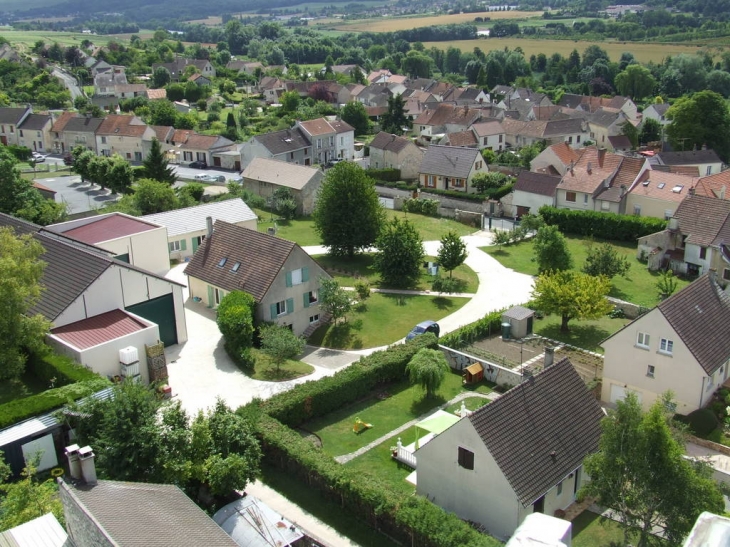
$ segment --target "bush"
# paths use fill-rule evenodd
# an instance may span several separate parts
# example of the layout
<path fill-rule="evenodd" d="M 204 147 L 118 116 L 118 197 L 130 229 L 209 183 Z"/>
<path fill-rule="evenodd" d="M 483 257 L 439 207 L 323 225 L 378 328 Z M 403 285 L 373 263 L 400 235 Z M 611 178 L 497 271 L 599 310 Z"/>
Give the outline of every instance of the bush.
<path fill-rule="evenodd" d="M 440 195 L 456 199 L 460 199 L 468 201 L 483 202 L 485 196 L 477 194 L 469 194 L 462 192 L 451 190 L 444 190 L 432 188 L 427 189 L 422 189 L 423 192 L 429 194 Z"/>
<path fill-rule="evenodd" d="M 21 399 L 14 400 L 0 406 L 0 429 L 32 417 L 44 414 L 61 407 L 70 402 L 83 398 L 110 386 L 110 381 L 97 377 L 92 380 L 88 380 L 48 390 L 42 393 Z"/>
<path fill-rule="evenodd" d="M 29 355 L 26 367 L 28 371 L 41 380 L 45 382 L 52 383 L 58 387 L 64 386 L 75 383 L 101 379 L 98 374 L 77 363 L 67 356 L 56 354 L 49 351 L 41 353 L 34 353 Z"/>
<path fill-rule="evenodd" d="M 403 203 L 403 211 L 430 216 L 435 216 L 438 214 L 438 210 L 440 203 L 438 200 L 417 198 L 415 199 L 406 199 Z"/>
<path fill-rule="evenodd" d="M 217 325 L 224 338 L 224 347 L 231 358 L 240 366 L 245 367 L 251 365 L 251 358 L 247 351 L 251 348 L 253 343 L 255 308 L 256 303 L 254 297 L 248 293 L 241 291 L 234 291 L 224 296 L 219 305 L 217 312 Z"/>
<path fill-rule="evenodd" d="M 500 332 L 502 315 L 506 308 L 489 313 L 481 319 L 469 324 L 441 337 L 439 343 L 444 346 L 457 350 L 465 347 L 482 338 L 488 337 L 489 335 Z"/>
<path fill-rule="evenodd" d="M 19 161 L 23 162 L 28 161 L 31 157 L 32 152 L 30 148 L 23 146 L 14 145 L 6 145 L 7 150 Z"/>
<path fill-rule="evenodd" d="M 401 180 L 401 173 L 400 169 L 388 168 L 378 169 L 372 168 L 368 168 L 366 172 L 368 176 L 374 179 L 387 182 L 396 182 Z"/>
<path fill-rule="evenodd" d="M 437 277 L 432 284 L 432 290 L 436 292 L 449 293 L 454 293 L 461 292 L 464 286 L 464 281 L 462 280 L 451 277 Z"/>
<path fill-rule="evenodd" d="M 637 238 L 665 230 L 668 221 L 661 219 L 592 211 L 562 209 L 546 206 L 539 208 L 539 213 L 548 225 L 556 225 L 562 233 L 576 235 L 589 236 L 602 239 L 634 242 Z"/>
<path fill-rule="evenodd" d="M 708 408 L 702 408 L 694 411 L 687 416 L 677 415 L 676 418 L 680 422 L 688 424 L 692 433 L 700 437 L 706 437 L 716 429 L 718 428 L 720 422 L 714 412 Z"/>

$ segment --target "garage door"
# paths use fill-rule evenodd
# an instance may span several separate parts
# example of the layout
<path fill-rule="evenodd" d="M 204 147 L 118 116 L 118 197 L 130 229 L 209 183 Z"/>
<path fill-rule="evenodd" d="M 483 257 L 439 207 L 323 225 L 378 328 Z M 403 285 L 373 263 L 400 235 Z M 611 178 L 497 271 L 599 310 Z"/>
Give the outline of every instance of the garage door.
<path fill-rule="evenodd" d="M 165 346 L 173 345 L 178 343 L 175 316 L 174 302 L 172 293 L 164 296 L 134 305 L 127 307 L 126 310 L 141 317 L 157 324 L 159 328 L 160 337 Z"/>
<path fill-rule="evenodd" d="M 640 405 L 642 401 L 641 393 L 631 390 L 625 388 L 622 386 L 613 384 L 611 385 L 610 400 L 611 403 L 616 403 L 616 402 L 624 399 L 629 392 L 635 394 Z"/>

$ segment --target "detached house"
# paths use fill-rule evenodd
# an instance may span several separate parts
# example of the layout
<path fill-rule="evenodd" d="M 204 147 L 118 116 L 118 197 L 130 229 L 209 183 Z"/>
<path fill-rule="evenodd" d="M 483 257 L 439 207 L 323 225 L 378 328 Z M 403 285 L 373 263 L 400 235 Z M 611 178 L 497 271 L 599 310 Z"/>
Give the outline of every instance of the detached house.
<path fill-rule="evenodd" d="M 18 135 L 17 128 L 33 111 L 29 106 L 24 108 L 0 108 L 0 144 L 5 145 L 18 145 Z"/>
<path fill-rule="evenodd" d="M 172 138 L 172 142 L 178 154 L 179 160 L 183 163 L 187 163 L 195 161 L 201 161 L 210 166 L 222 167 L 223 159 L 220 154 L 233 150 L 235 147 L 235 143 L 225 137 L 212 135 L 201 135 L 189 130 L 175 130 Z M 236 163 L 239 154 L 236 154 Z"/>
<path fill-rule="evenodd" d="M 151 145 L 152 140 L 156 138 L 156 132 L 136 116 L 124 115 L 110 115 L 103 119 L 96 132 L 96 144 L 99 155 L 110 156 L 118 154 L 129 161 L 139 162 L 143 161 Z"/>
<path fill-rule="evenodd" d="M 345 122 L 339 121 L 329 121 L 323 118 L 313 120 L 296 122 L 296 128 L 300 129 L 309 141 L 311 146 L 314 162 L 324 165 L 333 159 L 342 159 L 349 160 L 354 158 L 354 128 Z"/>
<path fill-rule="evenodd" d="M 604 350 L 604 362 L 602 400 L 613 403 L 624 398 L 628 392 L 634 393 L 646 410 L 669 389 L 674 393 L 677 413 L 686 414 L 705 406 L 710 402 L 713 394 L 727 379 L 730 365 L 730 339 L 727 335 L 727 329 L 730 324 L 730 295 L 723 291 L 711 273 L 703 276 L 662 302 L 649 312 L 641 316 L 602 342 Z"/>
<path fill-rule="evenodd" d="M 470 183 L 475 174 L 488 171 L 487 165 L 478 149 L 435 145 L 431 145 L 426 150 L 419 171 L 419 182 L 424 189 L 434 188 L 442 190 L 451 190 L 471 193 L 475 192 Z"/>
<path fill-rule="evenodd" d="M 159 63 L 151 65 L 153 74 L 155 70 L 160 67 L 166 68 L 170 73 L 172 80 L 177 81 L 182 78 L 187 67 L 191 65 L 196 67 L 196 71 L 208 78 L 213 78 L 217 75 L 215 69 L 209 60 L 201 60 L 189 59 L 181 57 L 176 57 L 172 63 Z"/>
<path fill-rule="evenodd" d="M 288 162 L 307 166 L 312 164 L 312 144 L 307 135 L 300 127 L 253 136 L 248 142 L 244 143 L 241 149 L 241 163 L 244 168 L 255 158 L 265 158 Z"/>
<path fill-rule="evenodd" d="M 541 206 L 554 206 L 555 202 L 555 194 L 556 188 L 561 179 L 559 176 L 522 170 L 519 174 L 514 185 L 512 195 L 512 205 L 515 209 L 514 214 L 518 217 L 531 213 L 535 215 Z"/>
<path fill-rule="evenodd" d="M 373 140 L 370 145 L 370 166 L 375 169 L 390 168 L 400 169 L 402 180 L 414 180 L 418 178 L 420 166 L 423 158 L 424 152 L 409 139 L 404 137 L 394 135 L 381 131 Z"/>
<path fill-rule="evenodd" d="M 272 198 L 277 189 L 284 188 L 289 190 L 297 205 L 297 215 L 309 215 L 313 212 L 316 202 L 317 194 L 324 176 L 322 170 L 316 168 L 298 165 L 276 160 L 261 158 L 256 158 L 242 171 L 243 187 L 264 198 Z"/>
<path fill-rule="evenodd" d="M 51 128 L 51 135 L 54 149 L 60 153 L 70 152 L 75 146 L 81 146 L 96 153 L 98 151 L 97 146 L 96 133 L 104 120 L 103 118 L 95 118 L 88 116 L 80 116 L 74 113 L 68 112 L 64 112 L 54 123 Z"/>
<path fill-rule="evenodd" d="M 496 152 L 501 152 L 506 144 L 505 131 L 500 121 L 496 120 L 492 120 L 482 122 L 474 123 L 471 128 L 477 140 L 477 147 L 481 150 L 485 149 L 492 150 Z"/>
<path fill-rule="evenodd" d="M 223 297 L 231 291 L 238 290 L 250 293 L 256 300 L 256 322 L 268 321 L 291 328 L 295 334 L 301 335 L 323 319 L 319 306 L 319 278 L 330 276 L 298 244 L 219 220 L 213 224 L 212 230 L 185 269 L 189 281 L 190 297 L 200 299 L 210 307 L 217 307 Z"/>
<path fill-rule="evenodd" d="M 569 361 L 563 359 L 524 381 L 497 399 L 449 427 L 418 450 L 417 493 L 459 517 L 483 525 L 491 535 L 504 539 L 509 538 L 528 514 L 535 513 L 553 514 L 572 504 L 579 489 L 587 479 L 583 472 L 583 459 L 597 450 L 601 432 L 600 423 L 604 415 L 599 405 Z"/>
<path fill-rule="evenodd" d="M 53 122 L 52 117 L 48 114 L 28 114 L 18 127 L 18 144 L 38 152 L 48 152 L 52 147 L 52 141 L 50 132 Z"/>

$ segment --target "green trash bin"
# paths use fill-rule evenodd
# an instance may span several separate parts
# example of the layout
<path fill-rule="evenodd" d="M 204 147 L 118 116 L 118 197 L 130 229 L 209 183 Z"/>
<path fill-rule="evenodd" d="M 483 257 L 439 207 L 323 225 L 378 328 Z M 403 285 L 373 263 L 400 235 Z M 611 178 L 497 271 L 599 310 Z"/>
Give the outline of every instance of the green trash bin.
<path fill-rule="evenodd" d="M 511 325 L 509 322 L 505 322 L 501 324 L 502 332 L 502 338 L 503 340 L 507 340 L 511 338 Z"/>

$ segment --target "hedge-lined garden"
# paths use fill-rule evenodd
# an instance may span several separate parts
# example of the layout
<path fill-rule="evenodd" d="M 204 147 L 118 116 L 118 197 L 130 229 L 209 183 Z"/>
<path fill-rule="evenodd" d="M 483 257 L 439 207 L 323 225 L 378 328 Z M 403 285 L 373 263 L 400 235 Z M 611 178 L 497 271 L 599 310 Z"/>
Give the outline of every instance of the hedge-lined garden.
<path fill-rule="evenodd" d="M 539 209 L 539 214 L 548 225 L 556 225 L 562 233 L 584 236 L 588 236 L 602 239 L 634 242 L 640 237 L 662 231 L 667 227 L 667 220 L 650 217 L 644 217 L 603 212 L 562 209 L 548 206 L 544 206 Z"/>
<path fill-rule="evenodd" d="M 436 347 L 436 338 L 429 334 L 370 355 L 329 377 L 295 386 L 292 390 L 276 395 L 265 401 L 255 401 L 239 409 L 239 413 L 253 418 L 267 462 L 284 470 L 287 474 L 304 482 L 358 517 L 367 521 L 370 526 L 404 544 L 428 547 L 488 547 L 501 545 L 496 539 L 480 534 L 453 514 L 447 512 L 423 498 L 398 492 L 378 477 L 342 466 L 292 429 L 313 418 L 323 416 L 370 394 L 374 389 L 405 378 L 407 362 L 423 347 Z"/>

